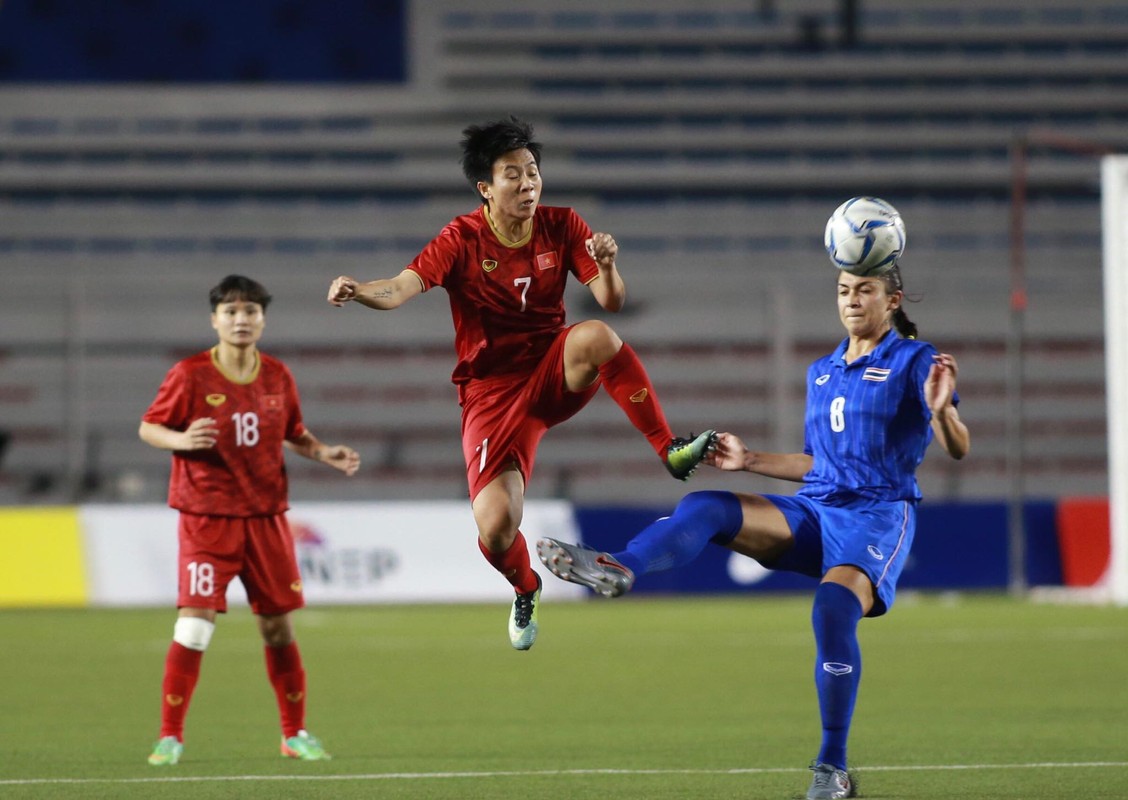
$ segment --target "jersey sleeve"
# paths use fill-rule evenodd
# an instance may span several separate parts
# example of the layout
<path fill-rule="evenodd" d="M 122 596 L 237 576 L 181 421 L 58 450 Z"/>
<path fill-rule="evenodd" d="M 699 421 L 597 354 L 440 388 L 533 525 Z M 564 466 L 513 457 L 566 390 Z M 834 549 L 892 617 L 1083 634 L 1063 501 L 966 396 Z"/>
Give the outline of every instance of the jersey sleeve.
<path fill-rule="evenodd" d="M 191 379 L 190 374 L 181 362 L 169 370 L 160 386 L 156 397 L 142 417 L 142 421 L 167 427 L 176 430 L 185 430 L 191 422 L 190 417 L 189 390 Z"/>
<path fill-rule="evenodd" d="M 445 286 L 455 263 L 464 249 L 463 240 L 456 222 L 451 222 L 430 242 L 423 249 L 407 267 L 417 275 L 422 283 L 424 293 L 435 286 Z"/>
<path fill-rule="evenodd" d="M 934 357 L 938 352 L 934 346 L 928 343 L 923 344 L 910 363 L 910 373 L 911 389 L 914 397 L 919 401 L 924 417 L 930 420 L 932 415 L 927 402 L 924 391 L 924 385 L 932 365 Z M 958 402 L 954 397 L 953 402 Z"/>
<path fill-rule="evenodd" d="M 811 408 L 811 399 L 810 394 L 820 362 L 817 361 L 808 366 L 806 378 L 807 396 L 805 406 L 806 409 Z M 802 451 L 804 455 L 813 456 L 813 447 L 810 440 L 810 426 L 805 416 L 803 449 Z"/>
<path fill-rule="evenodd" d="M 587 243 L 593 234 L 592 230 L 585 220 L 573 209 L 569 209 L 565 224 L 569 269 L 582 283 L 587 284 L 599 276 L 599 271 L 596 261 L 587 250 Z"/>
<path fill-rule="evenodd" d="M 306 430 L 302 416 L 299 394 L 295 380 L 287 367 L 283 366 L 283 376 L 284 374 L 287 417 L 284 435 L 285 441 L 295 441 L 303 435 Z"/>

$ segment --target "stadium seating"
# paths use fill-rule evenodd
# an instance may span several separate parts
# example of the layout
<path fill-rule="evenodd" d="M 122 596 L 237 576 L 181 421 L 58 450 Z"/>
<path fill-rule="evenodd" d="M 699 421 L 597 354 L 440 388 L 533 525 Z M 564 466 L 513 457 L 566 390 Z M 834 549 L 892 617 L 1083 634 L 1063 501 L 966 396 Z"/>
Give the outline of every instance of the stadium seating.
<path fill-rule="evenodd" d="M 830 267 L 821 251 L 821 229 L 829 210 L 851 194 L 879 194 L 899 206 L 910 230 L 904 275 L 922 335 L 960 357 L 964 414 L 976 431 L 973 457 L 956 468 L 932 453 L 921 472 L 930 497 L 997 497 L 1009 491 L 1008 337 L 1012 331 L 1011 154 L 1017 132 L 1029 134 L 1022 423 L 1026 491 L 1038 495 L 1102 493 L 1106 490 L 1099 201 L 1095 152 L 1128 143 L 1128 15 L 1118 3 L 999 0 L 912 4 L 869 0 L 850 39 L 833 1 L 600 4 L 586 0 L 513 12 L 510 3 L 438 1 L 412 5 L 412 77 L 405 87 L 0 87 L 0 424 L 14 435 L 0 471 L 0 500 L 50 500 L 84 493 L 95 499 L 160 499 L 167 456 L 136 441 L 137 420 L 172 360 L 211 344 L 204 294 L 225 273 L 260 277 L 276 295 L 263 348 L 285 358 L 299 378 L 307 420 L 319 436 L 356 443 L 369 467 L 351 483 L 304 463 L 293 463 L 295 498 L 455 497 L 464 495 L 446 299 L 437 291 L 390 315 L 329 307 L 323 300 L 329 280 L 341 272 L 373 278 L 397 272 L 446 221 L 475 203 L 457 168 L 457 139 L 463 125 L 515 112 L 534 120 L 545 145 L 546 204 L 574 205 L 597 228 L 615 233 L 630 297 L 627 312 L 607 319 L 642 353 L 677 431 L 719 425 L 775 450 L 798 445 L 803 365 L 838 341 Z M 663 478 L 644 442 L 602 396 L 576 420 L 548 434 L 529 494 L 599 502 L 673 500 L 685 487 Z M 571 319 L 597 315 L 581 287 L 569 293 Z M 699 485 L 737 486 L 733 477 L 705 473 Z"/>

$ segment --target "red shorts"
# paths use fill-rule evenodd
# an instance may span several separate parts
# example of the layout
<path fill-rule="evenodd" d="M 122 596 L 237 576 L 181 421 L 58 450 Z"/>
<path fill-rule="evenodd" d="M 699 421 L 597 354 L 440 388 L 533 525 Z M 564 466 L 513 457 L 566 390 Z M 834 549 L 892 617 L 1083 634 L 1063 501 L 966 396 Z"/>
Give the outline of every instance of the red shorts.
<path fill-rule="evenodd" d="M 285 514 L 244 518 L 198 515 L 180 512 L 179 525 L 178 607 L 206 608 L 222 612 L 227 611 L 226 594 L 229 582 L 237 576 L 244 585 L 252 611 L 256 614 L 276 615 L 292 611 L 304 605 L 301 580 L 292 538 Z"/>
<path fill-rule="evenodd" d="M 571 417 L 587 404 L 598 391 L 599 380 L 578 393 L 565 389 L 563 357 L 565 340 L 571 327 L 559 333 L 537 366 L 530 373 L 475 380 L 460 387 L 460 403 L 462 407 L 462 442 L 471 502 L 486 485 L 515 462 L 527 485 L 532 476 L 537 446 L 547 430 Z"/>

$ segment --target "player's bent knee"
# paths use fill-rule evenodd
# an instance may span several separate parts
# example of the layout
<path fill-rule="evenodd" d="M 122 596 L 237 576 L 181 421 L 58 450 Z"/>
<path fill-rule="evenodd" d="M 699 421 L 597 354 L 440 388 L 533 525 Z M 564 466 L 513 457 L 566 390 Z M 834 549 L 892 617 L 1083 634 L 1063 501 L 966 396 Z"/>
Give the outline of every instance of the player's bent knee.
<path fill-rule="evenodd" d="M 614 357 L 623 346 L 623 341 L 610 326 L 600 320 L 588 320 L 576 325 L 569 335 L 569 345 L 575 360 L 583 360 L 598 364 L 602 364 Z"/>
<path fill-rule="evenodd" d="M 199 617 L 181 617 L 175 622 L 173 640 L 186 648 L 202 652 L 207 648 L 215 628 L 215 623 Z"/>

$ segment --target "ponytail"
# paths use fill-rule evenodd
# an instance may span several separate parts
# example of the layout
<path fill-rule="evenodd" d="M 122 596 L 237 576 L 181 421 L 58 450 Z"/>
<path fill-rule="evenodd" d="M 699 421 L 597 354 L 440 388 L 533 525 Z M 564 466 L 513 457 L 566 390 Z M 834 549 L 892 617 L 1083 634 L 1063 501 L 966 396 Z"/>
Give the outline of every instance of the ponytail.
<path fill-rule="evenodd" d="M 908 317 L 901 306 L 892 313 L 892 324 L 900 336 L 907 339 L 915 339 L 918 335 L 918 328 Z M 886 287 L 887 293 L 891 294 L 899 291 L 903 293 L 903 281 L 898 263 L 894 263 L 882 276 Z"/>
<path fill-rule="evenodd" d="M 893 326 L 902 337 L 908 339 L 916 339 L 918 332 L 917 326 L 910 320 L 902 309 L 898 308 L 893 312 L 892 319 Z"/>

